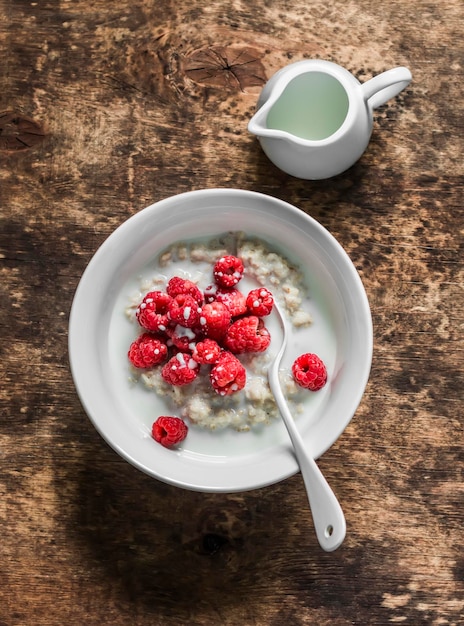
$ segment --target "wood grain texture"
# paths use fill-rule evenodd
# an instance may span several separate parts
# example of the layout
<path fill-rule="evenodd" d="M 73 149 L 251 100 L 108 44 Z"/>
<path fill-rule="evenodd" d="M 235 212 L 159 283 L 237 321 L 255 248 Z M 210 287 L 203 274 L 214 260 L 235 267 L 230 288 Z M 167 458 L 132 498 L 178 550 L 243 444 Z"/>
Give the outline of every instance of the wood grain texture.
<path fill-rule="evenodd" d="M 463 68 L 462 27 L 464 8 L 461 0 L 418 0 L 411 5 L 398 0 L 212 0 L 121 0 L 115 3 L 98 0 L 0 0 L 0 215 L 1 291 L 0 322 L 0 626 L 124 625 L 141 626 L 271 626 L 399 624 L 456 625 L 464 623 L 463 352 Z M 354 420 L 319 463 L 342 503 L 349 525 L 346 541 L 336 553 L 324 554 L 317 546 L 300 476 L 255 492 L 230 495 L 207 495 L 187 492 L 153 481 L 121 460 L 96 434 L 76 397 L 67 362 L 67 322 L 73 294 L 86 264 L 101 243 L 124 219 L 155 201 L 187 190 L 222 186 L 257 190 L 293 203 L 322 223 L 344 246 L 362 276 L 371 304 L 376 338 L 371 380 Z M 414 80 L 402 94 L 377 111 L 371 143 L 358 164 L 331 181 L 309 182 L 292 178 L 273 168 L 246 129 L 263 82 L 284 64 L 304 58 L 322 58 L 341 63 L 363 81 L 392 66 L 407 65 Z M 36 140 L 16 148 L 25 124 Z"/>

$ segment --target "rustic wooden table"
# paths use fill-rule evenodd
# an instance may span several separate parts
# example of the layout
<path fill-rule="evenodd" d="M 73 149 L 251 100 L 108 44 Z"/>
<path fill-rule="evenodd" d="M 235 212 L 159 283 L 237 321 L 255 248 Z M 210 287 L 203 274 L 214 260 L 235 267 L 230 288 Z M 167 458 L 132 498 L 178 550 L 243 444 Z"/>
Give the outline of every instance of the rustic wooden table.
<path fill-rule="evenodd" d="M 0 199 L 1 221 L 0 614 L 0 626 L 87 625 L 178 626 L 429 624 L 464 624 L 463 488 L 463 191 L 464 185 L 462 0 L 333 0 L 231 0 L 119 0 L 0 0 Z M 300 475 L 272 487 L 236 495 L 206 495 L 180 490 L 152 480 L 122 460 L 103 442 L 82 410 L 70 376 L 67 354 L 67 323 L 73 294 L 88 260 L 114 228 L 152 202 L 190 189 L 232 187 L 259 191 L 291 202 L 321 222 L 344 246 L 362 276 L 372 307 L 375 337 L 372 377 L 358 411 L 343 435 L 318 462 L 341 501 L 347 520 L 347 538 L 340 549 L 328 555 L 317 546 Z M 325 182 L 308 182 L 285 175 L 270 164 L 246 127 L 264 81 L 283 65 L 305 58 L 324 58 L 342 64 L 362 81 L 393 66 L 407 65 L 414 80 L 404 92 L 376 112 L 372 141 L 362 159 L 346 173 Z"/>

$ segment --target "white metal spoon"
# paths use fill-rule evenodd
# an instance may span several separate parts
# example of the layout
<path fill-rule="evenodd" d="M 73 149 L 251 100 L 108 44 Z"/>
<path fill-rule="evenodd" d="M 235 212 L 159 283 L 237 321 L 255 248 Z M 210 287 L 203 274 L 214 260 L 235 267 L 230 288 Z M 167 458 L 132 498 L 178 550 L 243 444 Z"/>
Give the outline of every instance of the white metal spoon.
<path fill-rule="evenodd" d="M 316 532 L 320 546 L 327 552 L 336 550 L 343 542 L 346 532 L 346 522 L 340 504 L 312 456 L 308 453 L 303 440 L 292 416 L 282 390 L 279 377 L 279 366 L 287 344 L 288 334 L 287 324 L 279 306 L 275 301 L 274 307 L 282 329 L 283 335 L 281 346 L 269 367 L 268 372 L 269 385 L 289 434 L 305 485 Z"/>

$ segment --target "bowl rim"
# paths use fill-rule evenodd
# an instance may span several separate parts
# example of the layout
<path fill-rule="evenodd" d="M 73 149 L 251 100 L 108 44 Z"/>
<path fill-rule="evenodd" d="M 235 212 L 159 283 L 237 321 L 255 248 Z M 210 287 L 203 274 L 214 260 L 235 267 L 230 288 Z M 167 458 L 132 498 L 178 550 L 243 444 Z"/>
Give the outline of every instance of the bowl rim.
<path fill-rule="evenodd" d="M 95 271 L 107 255 L 113 253 L 117 244 L 124 236 L 126 232 L 137 228 L 158 212 L 168 211 L 180 203 L 193 199 L 212 202 L 215 198 L 219 203 L 226 198 L 232 202 L 260 201 L 285 211 L 304 223 L 309 225 L 326 239 L 344 262 L 343 270 L 347 272 L 355 287 L 360 319 L 363 325 L 363 337 L 364 341 L 362 367 L 358 373 L 358 390 L 352 396 L 348 411 L 349 415 L 341 422 L 328 443 L 314 453 L 315 459 L 322 455 L 340 436 L 354 415 L 363 397 L 370 373 L 373 349 L 373 336 L 372 319 L 367 295 L 360 277 L 350 258 L 342 246 L 329 231 L 316 220 L 301 209 L 285 201 L 260 192 L 230 188 L 208 188 L 189 191 L 173 195 L 153 203 L 134 214 L 120 224 L 103 242 L 96 251 L 83 272 L 75 292 L 69 316 L 68 343 L 68 353 L 71 372 L 77 394 L 88 417 L 104 440 L 124 459 L 145 473 L 168 484 L 196 491 L 222 493 L 240 492 L 259 488 L 279 482 L 297 473 L 299 468 L 289 446 L 291 459 L 283 472 L 276 476 L 266 477 L 265 472 L 259 471 L 254 482 L 246 484 L 242 481 L 225 485 L 199 483 L 187 478 L 172 477 L 155 471 L 139 461 L 134 454 L 129 453 L 122 444 L 102 428 L 100 421 L 82 385 L 83 371 L 86 365 L 79 356 L 81 352 L 81 331 L 80 314 L 85 306 L 83 295 L 88 290 Z"/>

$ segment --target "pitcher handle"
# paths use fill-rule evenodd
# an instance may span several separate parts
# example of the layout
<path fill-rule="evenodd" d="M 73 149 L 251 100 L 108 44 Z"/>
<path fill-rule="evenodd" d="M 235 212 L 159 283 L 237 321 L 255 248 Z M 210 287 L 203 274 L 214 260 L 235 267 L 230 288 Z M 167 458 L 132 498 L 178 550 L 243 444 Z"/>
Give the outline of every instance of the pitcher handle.
<path fill-rule="evenodd" d="M 389 100 L 397 95 L 410 83 L 412 76 L 409 68 L 401 67 L 393 68 L 378 75 L 362 84 L 362 91 L 365 102 L 369 101 L 369 105 L 374 109 L 384 104 Z"/>

